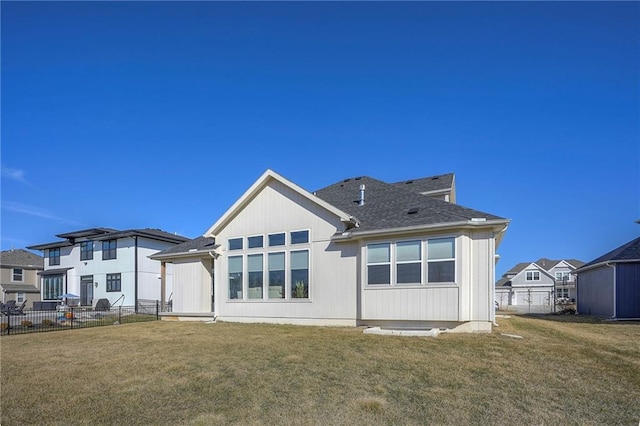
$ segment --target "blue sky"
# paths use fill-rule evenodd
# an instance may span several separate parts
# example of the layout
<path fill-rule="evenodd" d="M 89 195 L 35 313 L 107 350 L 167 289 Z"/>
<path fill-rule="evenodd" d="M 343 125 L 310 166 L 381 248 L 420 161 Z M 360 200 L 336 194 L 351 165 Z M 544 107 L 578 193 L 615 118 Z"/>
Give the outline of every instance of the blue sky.
<path fill-rule="evenodd" d="M 193 237 L 203 234 L 268 167 L 312 192 L 347 177 L 366 175 L 391 182 L 455 171 L 458 203 L 513 220 L 499 251 L 498 276 L 516 263 L 544 257 L 590 260 L 640 234 L 640 144 L 640 2 L 5 2 L 1 2 L 1 139 L 1 249 L 55 241 L 55 234 L 99 226 L 123 229 L 153 227 Z"/>

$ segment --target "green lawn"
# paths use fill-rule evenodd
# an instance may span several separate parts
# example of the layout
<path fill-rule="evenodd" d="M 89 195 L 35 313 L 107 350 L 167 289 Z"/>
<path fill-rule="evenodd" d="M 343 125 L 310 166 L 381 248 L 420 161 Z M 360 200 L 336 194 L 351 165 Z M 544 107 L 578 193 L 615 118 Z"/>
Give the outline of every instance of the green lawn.
<path fill-rule="evenodd" d="M 58 332 L 1 337 L 1 425 L 36 424 L 145 424 L 196 424 L 390 424 L 524 424 L 637 425 L 640 420 L 640 324 L 602 322 L 574 316 L 514 317 L 499 320 L 493 334 L 463 335 L 444 334 L 434 338 L 363 335 L 362 329 L 236 324 L 222 323 L 150 322 Z M 522 339 L 506 337 L 502 333 L 521 335 Z"/>

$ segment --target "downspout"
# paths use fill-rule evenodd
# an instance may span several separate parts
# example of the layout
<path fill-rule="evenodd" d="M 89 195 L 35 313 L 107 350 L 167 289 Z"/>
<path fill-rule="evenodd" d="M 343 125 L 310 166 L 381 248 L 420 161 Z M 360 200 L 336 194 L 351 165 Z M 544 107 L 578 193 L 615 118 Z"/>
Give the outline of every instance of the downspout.
<path fill-rule="evenodd" d="M 134 296 L 135 312 L 138 313 L 138 236 L 134 236 L 134 257 L 135 255 L 134 262 Z"/>
<path fill-rule="evenodd" d="M 616 265 L 609 262 L 608 262 L 604 265 L 610 267 L 613 269 L 613 315 L 610 319 L 616 319 L 617 315 L 617 288 L 616 269 Z"/>

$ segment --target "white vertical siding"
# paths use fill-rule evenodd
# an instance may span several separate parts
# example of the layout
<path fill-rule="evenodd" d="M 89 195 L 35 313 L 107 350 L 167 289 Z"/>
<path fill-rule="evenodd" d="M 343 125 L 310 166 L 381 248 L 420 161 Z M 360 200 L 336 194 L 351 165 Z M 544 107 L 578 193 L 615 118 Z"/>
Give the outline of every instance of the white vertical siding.
<path fill-rule="evenodd" d="M 174 260 L 173 270 L 175 275 L 176 289 L 173 300 L 173 311 L 177 313 L 206 313 L 211 312 L 211 288 L 210 263 L 209 259 L 192 258 L 187 259 L 178 259 Z"/>
<path fill-rule="evenodd" d="M 294 320 L 311 320 L 315 319 L 336 320 L 348 320 L 355 323 L 357 304 L 357 243 L 344 243 L 336 244 L 329 241 L 332 235 L 342 230 L 343 226 L 338 217 L 278 182 L 272 180 L 229 224 L 216 235 L 216 241 L 222 245 L 222 254 L 215 263 L 216 295 L 216 314 L 223 319 L 260 318 L 283 322 Z M 239 252 L 228 252 L 226 244 L 229 238 L 246 237 L 257 235 L 265 235 L 265 247 L 252 252 L 265 254 L 269 252 L 267 234 L 309 229 L 310 244 L 304 246 L 310 249 L 309 269 L 310 299 L 271 300 L 267 299 L 238 301 L 228 299 L 228 286 L 227 257 Z M 285 246 L 286 250 L 299 249 L 295 246 Z"/>

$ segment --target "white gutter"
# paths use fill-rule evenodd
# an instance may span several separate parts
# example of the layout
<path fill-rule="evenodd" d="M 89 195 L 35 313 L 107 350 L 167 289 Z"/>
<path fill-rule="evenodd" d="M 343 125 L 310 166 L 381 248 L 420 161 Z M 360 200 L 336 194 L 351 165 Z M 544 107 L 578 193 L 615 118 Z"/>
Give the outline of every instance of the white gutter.
<path fill-rule="evenodd" d="M 636 263 L 640 262 L 640 259 L 629 259 L 625 260 L 613 260 L 600 262 L 586 267 L 582 267 L 578 268 L 573 271 L 570 272 L 573 274 L 580 273 L 589 270 L 604 266 L 611 266 L 612 264 L 623 263 Z"/>
<path fill-rule="evenodd" d="M 427 230 L 433 230 L 440 229 L 444 230 L 451 229 L 470 229 L 493 228 L 497 228 L 505 226 L 509 224 L 510 220 L 490 220 L 482 221 L 467 220 L 455 222 L 424 225 L 418 225 L 406 227 L 365 231 L 358 231 L 354 233 L 348 230 L 339 235 L 332 236 L 331 240 L 336 241 L 340 241 L 353 239 L 357 239 L 370 236 L 381 236 L 406 233 L 410 233 Z"/>

